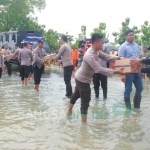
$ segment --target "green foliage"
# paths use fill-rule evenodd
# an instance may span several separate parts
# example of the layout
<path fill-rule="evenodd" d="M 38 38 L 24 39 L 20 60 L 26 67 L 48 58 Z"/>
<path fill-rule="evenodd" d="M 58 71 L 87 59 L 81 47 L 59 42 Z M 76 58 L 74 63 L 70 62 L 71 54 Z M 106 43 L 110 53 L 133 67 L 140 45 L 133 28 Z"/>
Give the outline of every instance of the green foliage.
<path fill-rule="evenodd" d="M 99 27 L 95 28 L 94 29 L 92 33 L 91 34 L 92 37 L 92 34 L 97 33 L 101 35 L 105 38 L 106 38 L 106 33 L 107 35 L 106 28 L 106 23 L 101 23 L 100 22 Z"/>
<path fill-rule="evenodd" d="M 145 46 L 149 46 L 150 44 L 150 25 L 148 21 L 145 21 L 143 25 L 141 27 L 141 34 L 142 32 L 141 38 L 143 42 L 143 43 Z"/>
<path fill-rule="evenodd" d="M 86 26 L 82 25 L 84 26 L 81 26 L 81 33 L 79 33 L 77 38 L 75 38 L 75 43 L 71 45 L 74 46 L 76 48 L 78 48 L 79 42 L 81 40 L 86 38 Z"/>
<path fill-rule="evenodd" d="M 33 11 L 36 9 L 40 10 L 45 8 L 45 0 L 0 0 L 0 31 L 18 30 L 25 29 L 30 26 L 30 23 L 36 25 L 36 29 L 38 25 L 39 26 L 35 20 L 37 19 L 30 16 L 29 15 L 35 12 Z"/>
<path fill-rule="evenodd" d="M 140 42 L 139 37 L 140 30 L 136 27 L 138 26 L 135 26 L 131 28 L 129 28 L 130 20 L 130 18 L 126 18 L 124 22 L 122 22 L 122 26 L 119 32 L 114 32 L 113 35 L 115 38 L 115 44 L 119 44 L 120 45 L 124 43 L 126 39 L 125 38 L 125 31 L 129 29 L 132 29 L 134 31 L 135 39 L 135 43 L 136 41 L 139 45 Z"/>
<path fill-rule="evenodd" d="M 58 33 L 59 32 L 52 30 L 54 29 L 50 29 L 46 32 L 47 31 L 43 31 L 44 38 L 48 43 L 50 47 L 52 53 L 55 49 L 56 51 L 61 44 L 60 42 L 61 38 L 62 35 L 66 35 L 68 38 L 68 42 L 71 46 L 73 40 L 73 36 L 69 35 L 67 34 L 69 33 L 64 34 Z"/>

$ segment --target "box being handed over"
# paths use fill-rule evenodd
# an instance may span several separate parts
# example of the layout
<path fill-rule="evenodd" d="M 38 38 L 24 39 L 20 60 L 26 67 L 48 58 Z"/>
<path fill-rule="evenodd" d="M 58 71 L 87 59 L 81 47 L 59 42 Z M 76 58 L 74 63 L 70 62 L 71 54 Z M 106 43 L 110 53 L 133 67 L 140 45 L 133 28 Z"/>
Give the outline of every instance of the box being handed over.
<path fill-rule="evenodd" d="M 123 73 L 140 73 L 141 72 L 141 68 L 140 64 L 133 66 L 130 65 L 130 59 L 123 59 L 121 60 L 116 60 L 115 63 L 115 70 L 122 68 L 124 68 L 123 71 Z"/>
<path fill-rule="evenodd" d="M 43 60 L 46 62 L 46 61 L 48 62 L 43 64 L 45 65 L 43 66 L 50 66 L 51 64 L 52 59 L 56 56 L 55 52 L 54 54 L 46 55 L 48 56 L 43 57 Z"/>

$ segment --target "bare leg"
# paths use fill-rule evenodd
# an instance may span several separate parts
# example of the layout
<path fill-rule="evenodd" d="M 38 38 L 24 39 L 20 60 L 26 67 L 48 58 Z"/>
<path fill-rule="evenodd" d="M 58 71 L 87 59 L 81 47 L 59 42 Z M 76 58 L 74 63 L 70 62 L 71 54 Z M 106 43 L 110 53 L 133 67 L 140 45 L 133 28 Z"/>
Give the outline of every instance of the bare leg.
<path fill-rule="evenodd" d="M 71 104 L 70 102 L 67 114 L 68 116 L 72 116 L 72 111 L 74 104 Z"/>
<path fill-rule="evenodd" d="M 30 75 L 32 76 L 32 82 L 34 79 L 34 74 Z"/>
<path fill-rule="evenodd" d="M 82 122 L 85 123 L 87 122 L 87 114 L 82 114 Z"/>
<path fill-rule="evenodd" d="M 28 82 L 28 78 L 25 78 L 24 81 L 24 85 L 27 86 Z"/>
<path fill-rule="evenodd" d="M 29 74 L 28 80 L 30 81 L 31 74 Z"/>
<path fill-rule="evenodd" d="M 39 92 L 39 85 L 35 85 L 35 88 L 36 92 Z"/>
<path fill-rule="evenodd" d="M 24 80 L 22 80 L 22 85 L 24 85 Z"/>

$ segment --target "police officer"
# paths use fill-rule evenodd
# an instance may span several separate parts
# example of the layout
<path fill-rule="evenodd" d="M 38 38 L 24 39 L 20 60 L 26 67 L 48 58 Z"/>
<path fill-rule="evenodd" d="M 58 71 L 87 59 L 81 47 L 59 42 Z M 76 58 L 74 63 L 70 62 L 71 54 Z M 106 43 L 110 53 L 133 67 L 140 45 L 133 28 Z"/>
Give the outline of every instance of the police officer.
<path fill-rule="evenodd" d="M 30 67 L 30 62 L 34 61 L 33 60 L 32 52 L 28 49 L 28 45 L 29 44 L 25 43 L 23 45 L 23 50 L 19 53 L 19 57 L 18 57 L 21 64 L 21 76 L 22 84 L 26 86 L 27 86 L 29 73 Z"/>
<path fill-rule="evenodd" d="M 39 47 L 35 48 L 34 53 L 34 57 L 33 57 L 34 59 L 33 64 L 34 78 L 34 85 L 35 83 L 34 91 L 35 89 L 38 93 L 39 91 L 39 86 L 41 79 L 43 69 L 44 63 L 43 57 L 47 55 L 44 49 L 43 50 L 43 46 L 44 42 L 41 40 L 39 41 L 38 42 L 38 46 Z M 46 61 L 45 63 L 47 63 Z"/>
<path fill-rule="evenodd" d="M 6 66 L 7 70 L 9 76 L 11 76 L 11 65 L 7 59 L 8 55 L 11 55 L 10 51 L 9 51 L 7 43 L 6 45 L 5 43 L 3 51 L 4 55 L 4 60 L 5 58 L 4 62 Z"/>
<path fill-rule="evenodd" d="M 31 77 L 32 79 L 32 81 L 34 77 L 33 76 L 33 68 L 32 64 L 33 62 L 31 60 L 30 67 L 29 79 L 29 81 Z M 29 43 L 29 48 L 31 51 L 33 56 L 34 51 L 33 47 L 33 43 Z"/>
<path fill-rule="evenodd" d="M 9 60 L 13 58 L 16 59 L 17 57 L 17 62 L 18 68 L 20 75 L 21 78 L 21 65 L 18 59 L 18 57 L 22 49 L 20 49 L 18 44 L 15 44 L 15 51 L 13 55 L 9 58 Z"/>

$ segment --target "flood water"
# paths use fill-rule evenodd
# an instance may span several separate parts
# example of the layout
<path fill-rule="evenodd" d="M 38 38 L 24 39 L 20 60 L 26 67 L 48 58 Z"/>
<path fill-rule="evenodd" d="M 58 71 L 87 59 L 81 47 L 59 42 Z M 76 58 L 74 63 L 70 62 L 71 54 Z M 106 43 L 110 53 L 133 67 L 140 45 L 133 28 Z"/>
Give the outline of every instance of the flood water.
<path fill-rule="evenodd" d="M 126 113 L 124 109 L 123 100 L 124 85 L 117 76 L 108 80 L 108 85 L 109 89 L 108 94 L 108 99 L 104 101 L 101 94 L 100 100 L 96 100 L 94 97 L 93 85 L 91 83 L 92 92 L 92 96 L 90 104 L 87 125 L 81 124 L 80 107 L 80 98 L 75 105 L 72 118 L 67 118 L 66 116 L 69 100 L 64 98 L 65 92 L 65 86 L 64 84 L 62 70 L 56 67 L 46 71 L 42 78 L 40 86 L 40 92 L 38 93 L 34 92 L 33 87 L 33 81 L 30 81 L 28 87 L 22 87 L 20 79 L 17 75 L 13 74 L 11 78 L 4 74 L 0 83 L 0 150 L 150 150 L 150 82 L 144 82 L 144 86 L 143 97 L 141 107 L 141 111 L 133 110 L 132 113 Z M 74 89 L 75 83 L 74 78 L 72 78 L 72 84 Z M 134 91 L 134 87 L 133 89 L 132 98 Z"/>

